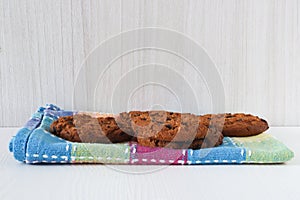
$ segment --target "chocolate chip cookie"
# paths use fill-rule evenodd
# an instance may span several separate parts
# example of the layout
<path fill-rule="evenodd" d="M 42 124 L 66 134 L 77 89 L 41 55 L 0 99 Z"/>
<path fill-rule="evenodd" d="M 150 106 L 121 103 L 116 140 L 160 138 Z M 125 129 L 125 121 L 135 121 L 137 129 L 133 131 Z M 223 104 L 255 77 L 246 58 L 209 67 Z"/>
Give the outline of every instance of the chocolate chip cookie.
<path fill-rule="evenodd" d="M 144 146 L 157 147 L 184 148 L 190 148 L 197 149 L 207 147 L 212 147 L 220 145 L 222 142 L 223 136 L 219 127 L 215 126 L 210 126 L 210 120 L 201 116 L 199 116 L 187 113 L 178 113 L 162 111 L 133 111 L 129 112 L 132 122 L 132 128 L 137 138 L 138 143 Z"/>
<path fill-rule="evenodd" d="M 110 116 L 94 117 L 90 115 L 86 114 L 77 114 L 73 116 L 62 117 L 52 123 L 50 127 L 50 132 L 57 136 L 72 142 L 98 143 L 115 143 L 124 142 L 132 140 L 133 136 L 126 133 L 121 130 L 118 126 L 114 118 L 115 117 Z"/>
<path fill-rule="evenodd" d="M 216 115 L 208 114 L 203 116 L 203 117 L 208 119 L 209 120 L 212 118 L 216 119 L 215 120 L 214 125 L 219 125 L 220 127 L 224 123 L 223 127 L 222 128 L 222 133 L 224 136 L 235 137 L 241 137 L 252 136 L 257 135 L 265 131 L 269 128 L 267 121 L 256 116 L 254 116 L 250 114 L 237 113 L 235 114 L 227 113 L 225 114 L 220 114 Z"/>

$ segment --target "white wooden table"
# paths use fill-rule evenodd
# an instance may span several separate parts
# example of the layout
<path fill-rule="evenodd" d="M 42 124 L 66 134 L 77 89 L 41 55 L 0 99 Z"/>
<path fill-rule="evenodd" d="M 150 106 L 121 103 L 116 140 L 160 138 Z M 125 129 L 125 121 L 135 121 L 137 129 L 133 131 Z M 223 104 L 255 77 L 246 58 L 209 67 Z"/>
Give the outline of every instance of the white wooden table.
<path fill-rule="evenodd" d="M 8 150 L 8 144 L 10 139 L 16 132 L 18 128 L 0 128 L 0 200 L 13 199 L 132 199 L 249 199 L 300 199 L 300 127 L 296 128 L 288 128 L 274 127 L 267 131 L 283 142 L 294 151 L 295 155 L 294 159 L 285 164 L 275 165 L 231 165 L 187 166 L 166 166 L 162 167 L 152 166 L 117 166 L 95 165 L 28 165 L 16 161 Z"/>

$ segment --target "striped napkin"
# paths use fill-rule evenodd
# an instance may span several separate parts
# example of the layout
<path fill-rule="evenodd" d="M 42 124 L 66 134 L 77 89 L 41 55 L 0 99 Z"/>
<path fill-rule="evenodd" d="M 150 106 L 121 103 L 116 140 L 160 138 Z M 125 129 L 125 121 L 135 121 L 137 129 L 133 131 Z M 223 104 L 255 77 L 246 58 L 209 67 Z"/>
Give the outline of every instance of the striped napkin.
<path fill-rule="evenodd" d="M 269 134 L 263 133 L 256 136 L 246 137 L 224 137 L 223 144 L 217 147 L 196 150 L 188 149 L 178 150 L 180 149 L 154 148 L 141 146 L 134 142 L 112 144 L 84 143 L 69 142 L 54 135 L 49 132 L 50 126 L 52 122 L 62 116 L 67 116 L 75 114 L 75 111 L 65 111 L 52 104 L 48 104 L 44 107 L 41 107 L 35 112 L 27 123 L 17 133 L 11 140 L 9 145 L 9 149 L 13 154 L 15 159 L 19 161 L 32 164 L 39 163 L 89 163 L 141 165 L 191 165 L 214 164 L 233 164 L 256 163 L 282 163 L 291 160 L 294 156 L 293 152 L 282 143 Z"/>

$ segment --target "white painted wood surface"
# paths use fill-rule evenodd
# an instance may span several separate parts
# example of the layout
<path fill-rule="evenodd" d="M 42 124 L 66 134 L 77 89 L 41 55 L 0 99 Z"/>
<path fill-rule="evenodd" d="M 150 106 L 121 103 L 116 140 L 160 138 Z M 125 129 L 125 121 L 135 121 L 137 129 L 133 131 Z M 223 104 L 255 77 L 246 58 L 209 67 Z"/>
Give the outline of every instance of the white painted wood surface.
<path fill-rule="evenodd" d="M 123 31 L 145 27 L 158 27 L 170 29 L 180 32 L 190 37 L 205 48 L 210 56 L 215 62 L 222 78 L 226 96 L 225 106 L 227 112 L 250 112 L 264 117 L 273 125 L 300 125 L 300 56 L 300 3 L 296 0 L 253 0 L 249 0 L 163 1 L 156 0 L 150 1 L 127 1 L 95 0 L 83 1 L 47 0 L 43 1 L 33 0 L 28 1 L 8 0 L 0 0 L 0 126 L 21 126 L 39 106 L 48 103 L 55 103 L 66 109 L 72 109 L 72 92 L 75 79 L 81 65 L 88 54 L 101 42 Z M 142 52 L 121 59 L 114 64 L 121 66 L 121 70 L 109 72 L 120 75 L 128 70 L 129 66 L 141 64 L 140 59 L 144 60 L 154 55 L 155 59 L 160 60 L 160 54 Z M 141 88 L 141 94 L 150 95 L 157 89 L 153 88 Z M 191 80 L 195 80 L 194 76 L 187 70 L 181 72 Z M 179 61 L 163 58 L 169 61 L 169 66 L 180 65 Z M 107 90 L 111 89 L 109 83 L 116 80 L 107 80 Z M 146 108 L 152 101 L 143 100 Z M 168 99 L 164 95 L 161 101 L 163 105 Z M 157 90 L 157 95 L 164 94 Z"/>
<path fill-rule="evenodd" d="M 261 200 L 265 199 L 280 200 L 284 199 L 295 200 L 300 200 L 299 184 L 300 168 L 299 127 L 272 127 L 267 131 L 286 144 L 295 153 L 295 157 L 290 161 L 285 164 L 269 165 L 217 165 L 195 166 L 165 166 L 158 170 L 157 166 L 101 165 L 27 165 L 14 160 L 13 155 L 8 152 L 8 144 L 10 139 L 16 132 L 18 128 L 0 128 L 0 200 L 21 199 L 80 199 L 145 199 L 154 200 L 201 199 L 211 199 L 215 200 L 222 199 L 238 200 L 243 199 L 251 200 L 256 199 Z"/>

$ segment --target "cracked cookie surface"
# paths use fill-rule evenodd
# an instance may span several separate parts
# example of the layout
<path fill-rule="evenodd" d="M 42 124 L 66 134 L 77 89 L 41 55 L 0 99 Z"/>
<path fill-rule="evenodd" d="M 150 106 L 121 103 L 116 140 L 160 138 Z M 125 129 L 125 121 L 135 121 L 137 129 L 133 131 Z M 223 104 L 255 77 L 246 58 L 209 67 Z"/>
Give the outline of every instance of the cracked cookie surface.
<path fill-rule="evenodd" d="M 255 116 L 241 113 L 233 114 L 210 114 L 199 116 L 188 113 L 180 113 L 164 111 L 132 111 L 130 112 L 124 112 L 117 115 L 109 115 L 103 114 L 91 115 L 82 113 L 71 116 L 61 117 L 51 124 L 50 131 L 57 136 L 72 142 L 101 143 L 115 143 L 133 141 L 137 141 L 140 145 L 154 147 L 185 148 L 191 148 L 195 149 L 213 147 L 222 144 L 223 136 L 240 137 L 256 135 L 261 133 L 268 129 L 268 125 L 266 121 Z"/>

